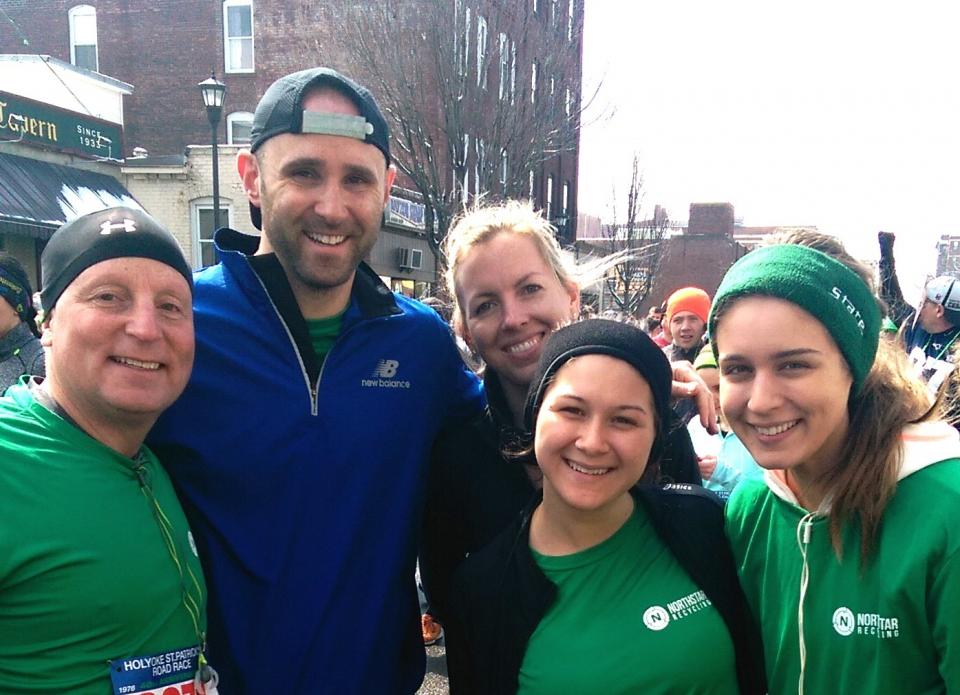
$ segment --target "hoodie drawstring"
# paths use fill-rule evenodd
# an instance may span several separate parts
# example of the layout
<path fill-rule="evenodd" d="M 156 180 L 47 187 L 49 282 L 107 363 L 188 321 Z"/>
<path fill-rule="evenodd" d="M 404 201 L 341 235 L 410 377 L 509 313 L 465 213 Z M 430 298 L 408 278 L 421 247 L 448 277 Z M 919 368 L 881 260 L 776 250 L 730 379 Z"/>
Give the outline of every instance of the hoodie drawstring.
<path fill-rule="evenodd" d="M 803 695 L 806 659 L 806 649 L 804 635 L 804 601 L 809 582 L 809 567 L 807 559 L 808 546 L 811 540 L 813 522 L 817 515 L 816 513 L 808 513 L 802 517 L 797 527 L 796 536 L 802 559 L 802 568 L 800 584 L 798 611 L 798 631 L 800 666 L 798 689 L 798 695 Z"/>

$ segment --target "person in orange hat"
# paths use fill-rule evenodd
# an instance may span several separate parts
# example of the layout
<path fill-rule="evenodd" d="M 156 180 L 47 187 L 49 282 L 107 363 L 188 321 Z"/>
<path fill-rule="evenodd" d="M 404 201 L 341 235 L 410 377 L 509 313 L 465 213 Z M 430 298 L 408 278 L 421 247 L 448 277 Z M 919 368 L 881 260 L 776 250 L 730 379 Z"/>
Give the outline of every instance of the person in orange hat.
<path fill-rule="evenodd" d="M 702 289 L 694 287 L 687 287 L 676 290 L 668 299 L 664 320 L 672 336 L 672 342 L 664 349 L 670 362 L 683 361 L 693 362 L 702 346 L 711 302 L 710 296 Z"/>

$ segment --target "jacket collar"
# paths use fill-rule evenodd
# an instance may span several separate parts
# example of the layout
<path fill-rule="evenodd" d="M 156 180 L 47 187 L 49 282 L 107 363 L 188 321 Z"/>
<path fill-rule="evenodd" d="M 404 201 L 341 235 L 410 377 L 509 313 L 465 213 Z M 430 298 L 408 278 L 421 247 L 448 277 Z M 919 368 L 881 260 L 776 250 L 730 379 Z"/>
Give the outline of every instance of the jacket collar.
<path fill-rule="evenodd" d="M 362 318 L 373 318 L 398 314 L 402 313 L 394 295 L 379 278 L 375 271 L 365 262 L 361 262 L 356 270 L 351 291 L 351 304 L 355 304 Z M 260 237 L 241 233 L 229 228 L 221 228 L 214 235 L 215 245 L 225 264 L 233 270 L 241 260 L 247 260 L 256 253 L 259 246 Z"/>
<path fill-rule="evenodd" d="M 0 359 L 5 359 L 10 356 L 18 349 L 35 339 L 33 333 L 25 323 L 21 322 L 16 326 L 0 338 Z"/>

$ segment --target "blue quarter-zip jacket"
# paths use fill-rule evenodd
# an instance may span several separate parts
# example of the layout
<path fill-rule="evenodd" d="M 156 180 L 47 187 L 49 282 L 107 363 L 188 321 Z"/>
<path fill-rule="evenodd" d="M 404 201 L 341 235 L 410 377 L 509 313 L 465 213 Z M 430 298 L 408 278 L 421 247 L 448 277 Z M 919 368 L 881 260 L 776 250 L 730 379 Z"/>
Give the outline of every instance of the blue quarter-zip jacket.
<path fill-rule="evenodd" d="M 220 692 L 235 694 L 414 693 L 422 680 L 425 666 L 413 572 L 428 456 L 435 435 L 449 420 L 474 414 L 483 407 L 479 381 L 464 365 L 445 325 L 433 310 L 389 291 L 365 263 L 358 268 L 341 334 L 324 360 L 317 383 L 311 383 L 292 333 L 243 252 L 224 248 L 227 242 L 242 245 L 238 233 L 222 229 L 216 237 L 222 262 L 197 274 L 195 291 L 196 361 L 187 390 L 155 426 L 149 440 L 176 484 L 198 541 L 209 587 L 209 661 L 220 672 Z"/>

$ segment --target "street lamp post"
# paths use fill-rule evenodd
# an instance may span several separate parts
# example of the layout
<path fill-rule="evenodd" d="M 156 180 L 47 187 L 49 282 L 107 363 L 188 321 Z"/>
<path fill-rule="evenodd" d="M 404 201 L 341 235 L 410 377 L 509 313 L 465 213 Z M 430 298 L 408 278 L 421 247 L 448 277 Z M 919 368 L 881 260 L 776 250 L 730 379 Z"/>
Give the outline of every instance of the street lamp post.
<path fill-rule="evenodd" d="M 211 77 L 198 84 L 211 128 L 213 187 L 214 231 L 219 230 L 220 224 L 219 177 L 217 128 L 221 117 L 222 107 L 226 90 L 226 85 L 216 80 L 213 71 Z"/>

